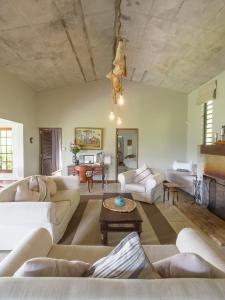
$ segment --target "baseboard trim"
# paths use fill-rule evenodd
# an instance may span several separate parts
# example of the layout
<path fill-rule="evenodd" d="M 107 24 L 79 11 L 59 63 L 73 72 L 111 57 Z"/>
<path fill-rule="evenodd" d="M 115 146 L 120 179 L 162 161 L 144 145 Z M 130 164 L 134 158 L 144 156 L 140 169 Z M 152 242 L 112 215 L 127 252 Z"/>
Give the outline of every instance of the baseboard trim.
<path fill-rule="evenodd" d="M 118 181 L 114 180 L 105 180 L 105 184 L 106 182 L 109 183 L 115 183 Z M 102 183 L 102 180 L 95 180 L 92 182 L 97 183 Z"/>

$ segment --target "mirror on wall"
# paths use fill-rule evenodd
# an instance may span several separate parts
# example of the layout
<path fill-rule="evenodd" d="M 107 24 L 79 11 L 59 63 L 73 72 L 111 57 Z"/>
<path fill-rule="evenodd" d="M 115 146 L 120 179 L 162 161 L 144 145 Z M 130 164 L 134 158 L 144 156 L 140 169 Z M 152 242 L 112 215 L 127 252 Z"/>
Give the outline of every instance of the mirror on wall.
<path fill-rule="evenodd" d="M 122 128 L 124 129 L 116 129 L 116 155 L 117 159 L 116 168 L 116 173 L 117 175 L 123 172 L 134 169 L 137 169 L 138 165 L 138 129 Z"/>

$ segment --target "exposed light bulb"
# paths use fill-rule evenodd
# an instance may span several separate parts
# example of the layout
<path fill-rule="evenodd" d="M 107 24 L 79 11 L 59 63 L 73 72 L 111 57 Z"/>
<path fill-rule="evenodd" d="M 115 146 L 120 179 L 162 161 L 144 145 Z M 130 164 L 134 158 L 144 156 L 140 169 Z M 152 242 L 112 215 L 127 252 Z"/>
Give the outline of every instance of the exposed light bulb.
<path fill-rule="evenodd" d="M 118 105 L 122 106 L 124 103 L 124 98 L 122 94 L 121 93 L 118 99 Z"/>
<path fill-rule="evenodd" d="M 113 111 L 111 111 L 109 115 L 109 119 L 112 120 L 116 119 L 115 118 L 115 115 Z"/>
<path fill-rule="evenodd" d="M 122 121 L 120 117 L 118 117 L 117 120 L 117 125 L 121 125 L 122 123 Z"/>

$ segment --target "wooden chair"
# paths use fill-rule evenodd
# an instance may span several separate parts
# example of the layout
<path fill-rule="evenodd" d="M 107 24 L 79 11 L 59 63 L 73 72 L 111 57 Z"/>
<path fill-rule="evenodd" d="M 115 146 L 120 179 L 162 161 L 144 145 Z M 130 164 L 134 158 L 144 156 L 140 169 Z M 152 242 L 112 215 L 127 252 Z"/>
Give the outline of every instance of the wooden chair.
<path fill-rule="evenodd" d="M 77 166 L 76 168 L 79 173 L 80 181 L 82 183 L 86 183 L 87 181 L 88 187 L 88 191 L 90 192 L 93 187 L 93 168 L 90 166 L 80 165 L 82 166 Z"/>

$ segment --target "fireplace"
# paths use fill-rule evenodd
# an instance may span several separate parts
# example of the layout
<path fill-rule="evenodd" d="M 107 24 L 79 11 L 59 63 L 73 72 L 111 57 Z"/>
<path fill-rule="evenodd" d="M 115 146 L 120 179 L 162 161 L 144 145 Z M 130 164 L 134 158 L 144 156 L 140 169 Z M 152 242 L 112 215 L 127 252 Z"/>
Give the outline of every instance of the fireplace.
<path fill-rule="evenodd" d="M 204 174 L 203 177 L 203 200 L 204 204 L 208 207 L 209 210 L 221 218 L 225 220 L 225 179 L 220 178 L 210 175 Z"/>

